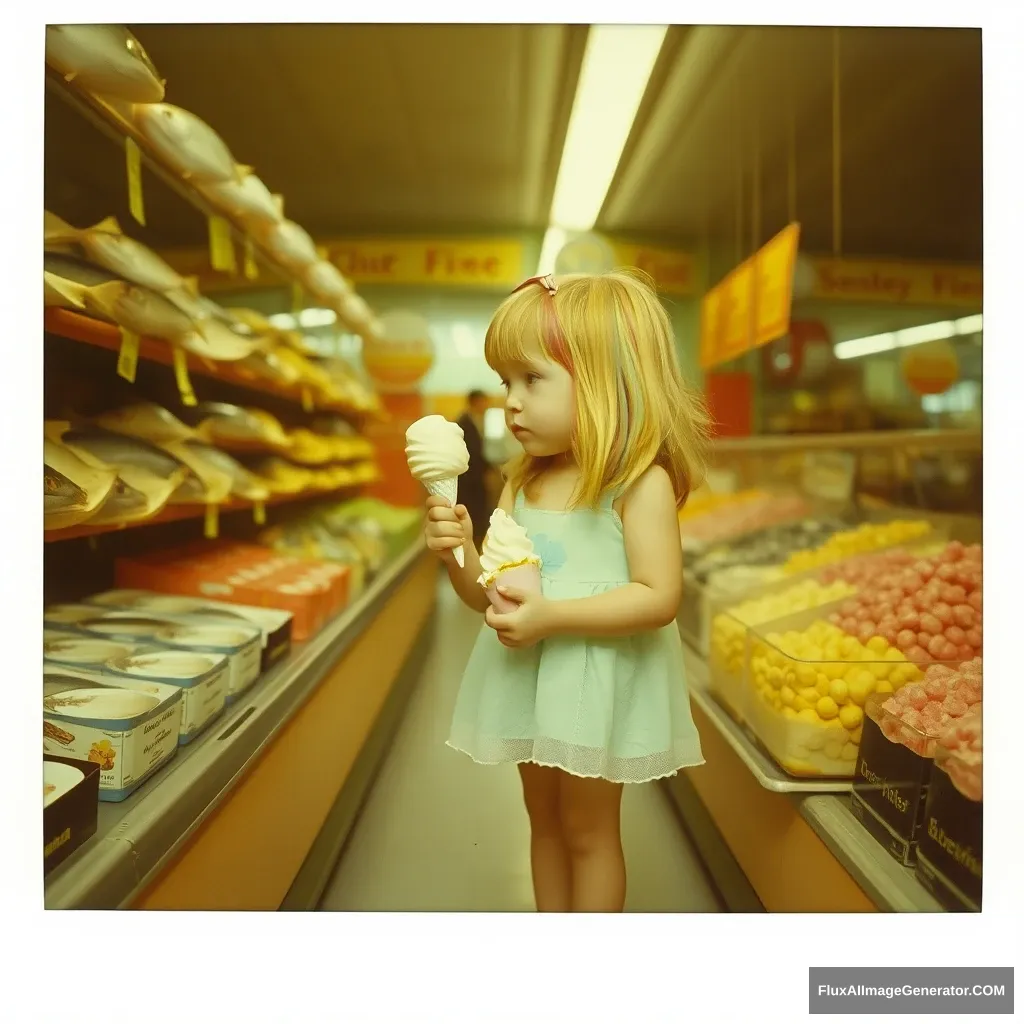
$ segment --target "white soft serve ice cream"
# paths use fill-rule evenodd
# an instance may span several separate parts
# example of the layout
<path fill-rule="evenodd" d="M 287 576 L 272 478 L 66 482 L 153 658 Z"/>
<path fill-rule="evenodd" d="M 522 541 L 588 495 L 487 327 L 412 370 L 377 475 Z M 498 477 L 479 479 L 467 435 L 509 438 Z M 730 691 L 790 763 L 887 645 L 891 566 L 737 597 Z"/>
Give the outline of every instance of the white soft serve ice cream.
<path fill-rule="evenodd" d="M 414 422 L 406 431 L 406 454 L 410 470 L 417 479 L 424 482 L 455 478 L 466 472 L 469 465 L 469 457 L 462 428 L 440 415 L 429 415 Z"/>
<path fill-rule="evenodd" d="M 490 519 L 489 530 L 485 538 L 480 558 L 482 572 L 477 581 L 485 588 L 491 585 L 500 572 L 531 562 L 541 565 L 541 559 L 536 554 L 525 529 L 501 509 L 496 509 Z"/>

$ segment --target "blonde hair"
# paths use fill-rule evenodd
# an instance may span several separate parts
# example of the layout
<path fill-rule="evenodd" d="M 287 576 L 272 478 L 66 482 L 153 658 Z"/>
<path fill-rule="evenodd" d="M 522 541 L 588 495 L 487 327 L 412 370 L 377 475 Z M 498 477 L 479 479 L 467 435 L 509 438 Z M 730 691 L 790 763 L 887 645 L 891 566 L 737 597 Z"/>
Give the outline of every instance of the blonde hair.
<path fill-rule="evenodd" d="M 533 284 L 509 296 L 498 309 L 486 333 L 485 356 L 492 369 L 526 360 L 531 352 L 542 352 L 547 359 L 561 363 L 574 377 L 576 405 L 570 448 L 581 473 L 570 507 L 598 507 L 602 494 L 623 494 L 653 463 L 663 466 L 672 480 L 678 508 L 704 480 L 710 421 L 703 399 L 683 382 L 670 321 L 649 281 L 640 271 L 628 270 L 596 275 L 559 276 L 554 297 L 541 284 Z M 522 454 L 510 461 L 503 471 L 514 493 L 529 490 L 551 460 Z"/>

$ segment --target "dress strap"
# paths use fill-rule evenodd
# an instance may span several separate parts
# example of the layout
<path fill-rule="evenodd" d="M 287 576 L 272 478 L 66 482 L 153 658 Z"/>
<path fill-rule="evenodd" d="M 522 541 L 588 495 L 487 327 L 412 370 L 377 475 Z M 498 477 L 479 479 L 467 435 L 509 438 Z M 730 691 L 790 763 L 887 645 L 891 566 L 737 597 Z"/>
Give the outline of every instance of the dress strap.
<path fill-rule="evenodd" d="M 522 489 L 516 490 L 514 501 L 514 511 L 519 511 L 525 509 L 525 501 Z"/>

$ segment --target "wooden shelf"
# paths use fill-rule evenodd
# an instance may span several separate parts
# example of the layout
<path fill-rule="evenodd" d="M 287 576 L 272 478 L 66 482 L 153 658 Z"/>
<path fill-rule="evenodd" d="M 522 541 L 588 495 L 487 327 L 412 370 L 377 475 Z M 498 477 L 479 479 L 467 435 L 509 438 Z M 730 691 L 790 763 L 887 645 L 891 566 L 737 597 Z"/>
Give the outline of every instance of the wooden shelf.
<path fill-rule="evenodd" d="M 203 519 L 206 514 L 207 505 L 188 504 L 167 506 L 155 516 L 134 522 L 93 525 L 86 522 L 77 526 L 44 532 L 44 542 L 51 543 L 181 521 Z M 296 494 L 272 496 L 263 504 L 267 507 L 316 499 L 324 499 L 358 491 L 362 485 L 354 485 L 327 491 L 321 490 L 307 490 Z M 233 500 L 217 506 L 219 516 L 254 509 L 255 503 L 242 500 Z"/>
<path fill-rule="evenodd" d="M 47 307 L 44 312 L 44 329 L 53 334 L 116 353 L 120 350 L 121 336 L 118 326 L 58 307 Z M 188 364 L 190 375 L 197 375 L 297 403 L 303 403 L 303 389 L 280 386 L 241 369 L 233 363 L 208 361 L 189 353 Z M 173 350 L 170 344 L 156 339 L 144 338 L 140 340 L 139 359 L 160 364 L 169 367 L 173 367 Z M 334 412 L 359 419 L 368 415 L 340 403 L 324 403 L 313 396 L 313 410 Z"/>

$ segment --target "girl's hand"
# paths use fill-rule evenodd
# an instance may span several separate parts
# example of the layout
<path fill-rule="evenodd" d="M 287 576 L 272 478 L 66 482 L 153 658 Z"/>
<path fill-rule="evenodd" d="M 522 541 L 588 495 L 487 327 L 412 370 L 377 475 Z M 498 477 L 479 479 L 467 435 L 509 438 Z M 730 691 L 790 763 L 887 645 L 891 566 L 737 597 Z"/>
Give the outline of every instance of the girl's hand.
<path fill-rule="evenodd" d="M 492 607 L 488 608 L 485 614 L 486 623 L 495 629 L 502 644 L 511 648 L 531 647 L 552 634 L 554 627 L 553 602 L 538 593 L 522 591 L 515 587 L 499 585 L 497 589 L 502 596 L 518 603 L 519 607 L 510 613 L 500 613 Z"/>
<path fill-rule="evenodd" d="M 453 551 L 458 547 L 472 543 L 474 534 L 472 522 L 465 506 L 460 504 L 452 508 L 448 500 L 438 495 L 430 495 L 426 501 L 427 517 L 425 536 L 428 548 L 439 556 L 443 561 L 455 564 Z"/>

